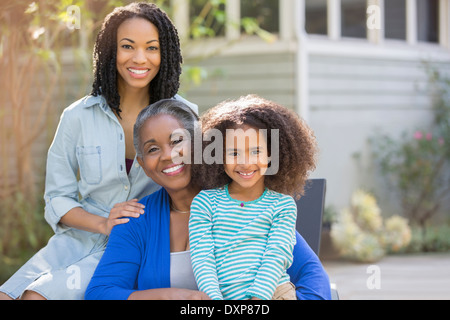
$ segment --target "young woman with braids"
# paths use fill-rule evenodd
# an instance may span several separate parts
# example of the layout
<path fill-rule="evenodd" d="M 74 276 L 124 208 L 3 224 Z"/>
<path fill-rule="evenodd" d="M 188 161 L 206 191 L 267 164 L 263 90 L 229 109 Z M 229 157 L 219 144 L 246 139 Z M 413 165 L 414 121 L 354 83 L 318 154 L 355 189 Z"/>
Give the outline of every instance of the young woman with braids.
<path fill-rule="evenodd" d="M 94 49 L 94 80 L 91 94 L 77 101 L 63 111 L 53 142 L 48 153 L 45 192 L 45 217 L 55 233 L 46 246 L 35 255 L 4 284 L 0 288 L 0 299 L 82 299 L 90 279 L 103 253 L 111 230 L 115 225 L 127 223 L 130 217 L 139 217 L 144 211 L 144 206 L 136 201 L 158 190 L 160 186 L 148 178 L 136 160 L 133 142 L 133 126 L 140 111 L 150 104 L 163 99 L 181 100 L 197 113 L 198 107 L 177 96 L 182 59 L 177 31 L 167 15 L 154 4 L 146 3 L 133 3 L 124 7 L 118 7 L 106 17 L 97 38 Z"/>

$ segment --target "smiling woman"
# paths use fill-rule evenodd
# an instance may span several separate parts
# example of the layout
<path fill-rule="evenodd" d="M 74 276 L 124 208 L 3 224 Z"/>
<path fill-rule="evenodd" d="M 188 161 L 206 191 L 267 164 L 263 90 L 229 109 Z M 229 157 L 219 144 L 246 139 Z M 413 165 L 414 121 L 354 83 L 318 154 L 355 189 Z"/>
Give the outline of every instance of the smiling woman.
<path fill-rule="evenodd" d="M 172 158 L 172 151 L 175 146 L 184 143 L 191 143 L 181 139 L 173 140 L 172 133 L 176 130 L 180 128 L 180 124 L 178 120 L 168 115 L 160 115 L 150 118 L 140 130 L 141 139 L 143 143 L 142 146 L 142 156 L 136 157 L 139 163 L 149 177 L 158 184 L 166 187 L 166 189 L 172 189 L 180 184 L 184 185 L 190 183 L 190 164 L 175 164 Z"/>
<path fill-rule="evenodd" d="M 148 86 L 144 82 L 152 82 L 147 91 L 149 100 L 146 105 L 175 96 L 179 88 L 179 77 L 181 73 L 181 67 L 182 59 L 178 33 L 168 16 L 154 4 L 140 2 L 117 8 L 105 18 L 105 22 L 98 36 L 94 51 L 94 81 L 92 95 L 100 95 L 104 96 L 110 107 L 116 114 L 120 115 L 122 110 L 124 92 L 120 91 L 121 79 L 126 80 L 132 78 L 130 74 L 140 75 L 145 69 L 150 69 L 149 74 L 144 73 L 144 80 L 138 86 L 144 87 Z"/>
<path fill-rule="evenodd" d="M 118 29 L 117 35 L 118 43 L 116 64 L 118 73 L 118 81 L 119 93 L 127 90 L 125 86 L 130 86 L 129 90 L 133 88 L 139 89 L 149 87 L 151 82 L 155 77 L 159 71 L 161 62 L 161 56 L 159 48 L 159 36 L 158 29 L 146 19 L 138 18 L 133 18 L 122 23 Z"/>
<path fill-rule="evenodd" d="M 114 226 L 125 223 L 144 214 L 144 206 L 136 201 L 159 190 L 160 186 L 148 177 L 138 163 L 133 142 L 133 127 L 138 113 L 152 103 L 164 99 L 181 100 L 196 112 L 198 108 L 177 95 L 182 59 L 177 31 L 167 15 L 154 4 L 140 2 L 117 8 L 107 16 L 97 37 L 94 49 L 94 80 L 91 94 L 75 102 L 64 110 L 55 136 L 48 153 L 45 190 L 45 218 L 56 233 L 49 242 L 4 284 L 0 288 L 0 299 L 82 299 L 91 277 L 105 249 L 108 237 Z M 80 270 L 73 276 L 71 270 Z M 158 142 L 164 142 L 158 135 Z"/>
<path fill-rule="evenodd" d="M 157 101 L 139 114 L 134 127 L 134 142 L 139 163 L 147 175 L 162 187 L 160 191 L 144 198 L 139 202 L 145 206 L 146 212 L 140 218 L 130 219 L 129 223 L 114 228 L 110 236 L 108 247 L 95 272 L 86 293 L 86 299 L 208 299 L 207 295 L 198 291 L 190 262 L 188 224 L 191 200 L 201 190 L 191 182 L 191 165 L 184 163 L 174 163 L 172 150 L 182 144 L 191 144 L 190 138 L 176 133 L 185 130 L 189 132 L 189 136 L 193 136 L 194 127 L 198 120 L 197 115 L 184 103 L 171 99 Z M 191 148 L 182 148 L 189 153 Z"/>

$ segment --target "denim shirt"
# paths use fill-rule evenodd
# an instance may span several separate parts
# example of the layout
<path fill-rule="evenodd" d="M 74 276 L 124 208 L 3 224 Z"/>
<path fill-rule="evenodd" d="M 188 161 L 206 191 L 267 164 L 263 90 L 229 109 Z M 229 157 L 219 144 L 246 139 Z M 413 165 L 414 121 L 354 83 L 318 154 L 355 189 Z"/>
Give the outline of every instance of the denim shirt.
<path fill-rule="evenodd" d="M 136 198 L 140 199 L 161 188 L 145 174 L 135 157 L 130 173 L 127 174 L 125 162 L 125 138 L 123 129 L 116 117 L 102 96 L 86 96 L 66 108 L 62 114 L 54 139 L 48 152 L 45 187 L 45 219 L 57 234 L 71 229 L 59 223 L 62 216 L 75 207 L 81 207 L 90 213 L 106 217 L 115 204 Z M 198 106 L 176 95 L 174 99 L 181 100 L 198 113 Z"/>

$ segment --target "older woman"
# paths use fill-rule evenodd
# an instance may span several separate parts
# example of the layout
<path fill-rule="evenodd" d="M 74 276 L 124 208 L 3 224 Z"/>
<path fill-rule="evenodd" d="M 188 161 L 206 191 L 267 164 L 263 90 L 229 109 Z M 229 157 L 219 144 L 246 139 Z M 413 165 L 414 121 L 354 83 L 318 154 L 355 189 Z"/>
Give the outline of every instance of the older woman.
<path fill-rule="evenodd" d="M 194 127 L 198 118 L 192 110 L 181 102 L 173 100 L 162 100 L 143 110 L 139 115 L 134 128 L 134 142 L 137 153 L 137 160 L 148 176 L 155 182 L 163 186 L 160 190 L 143 198 L 139 203 L 145 206 L 145 213 L 136 218 L 129 218 L 128 223 L 115 226 L 111 233 L 107 247 L 86 291 L 85 299 L 210 299 L 205 293 L 198 291 L 191 265 L 188 226 L 191 202 L 201 189 L 192 183 L 191 174 L 191 165 L 182 159 L 191 159 L 190 153 L 191 139 L 194 135 Z M 294 248 L 294 262 L 288 271 L 291 281 L 296 286 L 297 299 L 330 299 L 329 280 L 319 260 L 297 232 L 297 243 Z"/>

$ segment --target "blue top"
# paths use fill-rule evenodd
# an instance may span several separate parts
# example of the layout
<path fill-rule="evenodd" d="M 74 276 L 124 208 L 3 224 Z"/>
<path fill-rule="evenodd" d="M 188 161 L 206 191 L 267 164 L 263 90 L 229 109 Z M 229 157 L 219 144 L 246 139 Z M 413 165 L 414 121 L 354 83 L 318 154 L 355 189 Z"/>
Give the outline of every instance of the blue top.
<path fill-rule="evenodd" d="M 140 202 L 146 206 L 145 213 L 138 218 L 131 218 L 128 223 L 115 226 L 112 231 L 104 254 L 96 270 L 86 291 L 85 298 L 92 300 L 125 300 L 135 291 L 149 289 L 170 287 L 170 243 L 169 234 L 170 218 L 169 195 L 162 187 L 160 190 L 144 198 Z M 287 270 L 291 280 L 296 287 L 298 299 L 331 299 L 329 279 L 318 258 L 297 231 L 296 236 L 297 241 L 293 251 L 294 258 L 292 266 Z"/>

